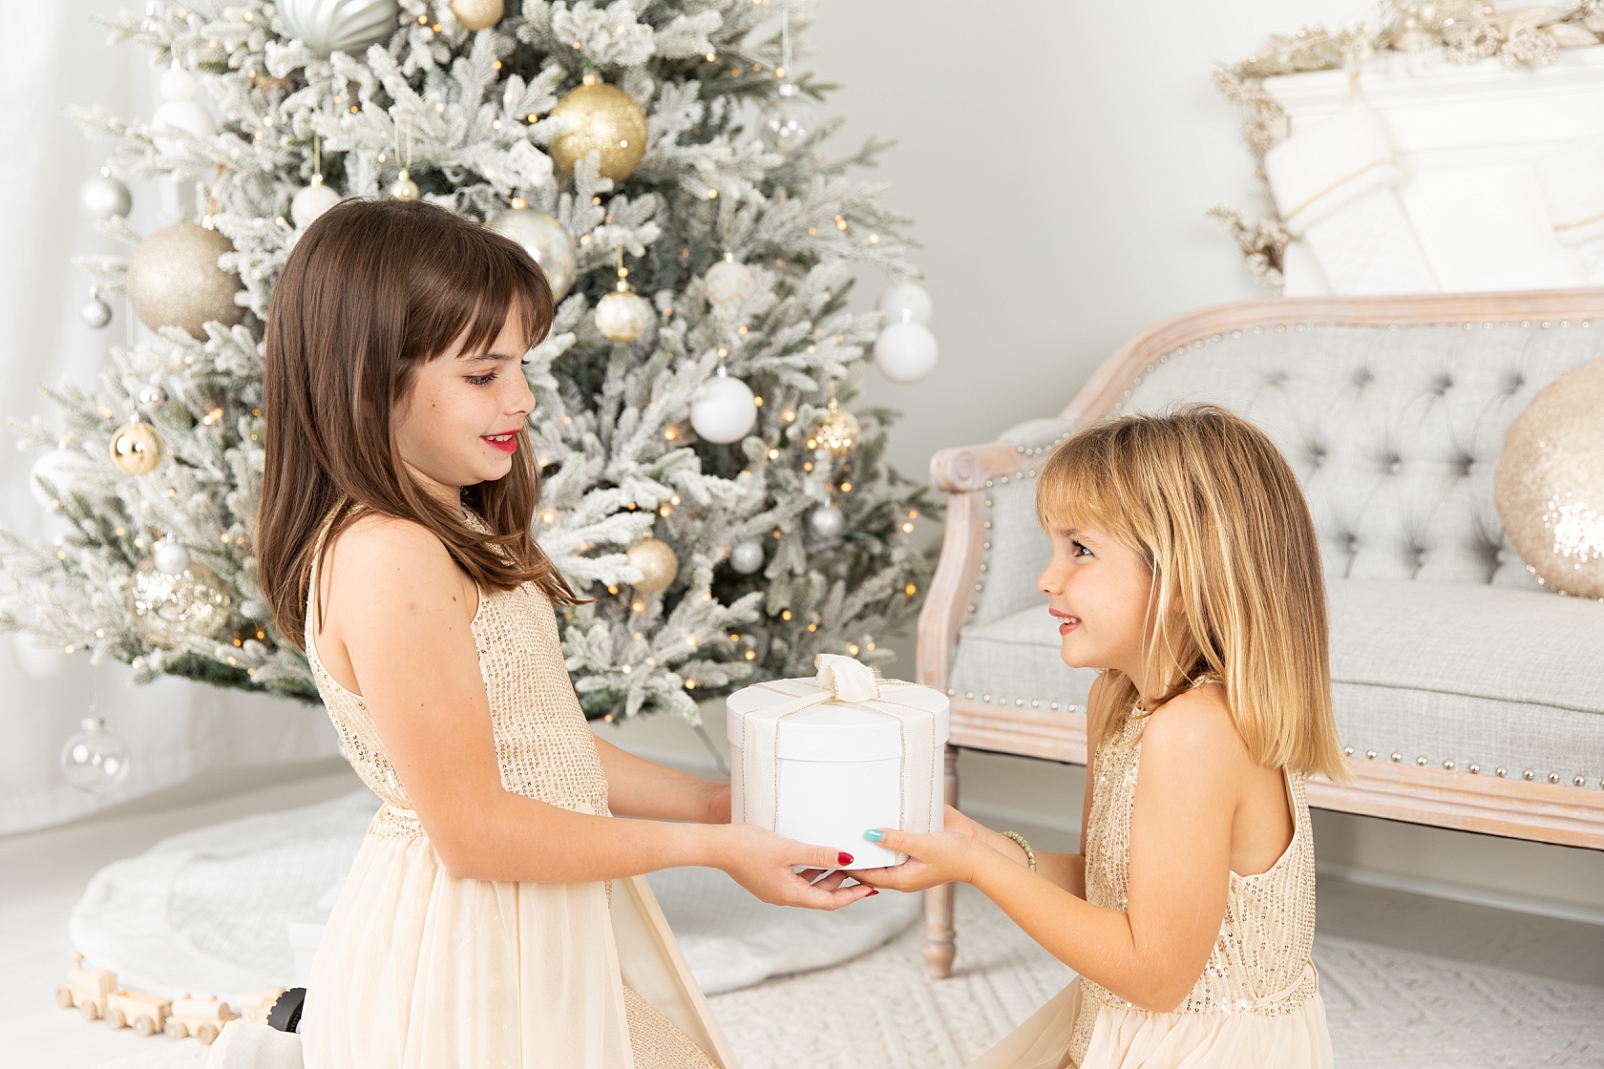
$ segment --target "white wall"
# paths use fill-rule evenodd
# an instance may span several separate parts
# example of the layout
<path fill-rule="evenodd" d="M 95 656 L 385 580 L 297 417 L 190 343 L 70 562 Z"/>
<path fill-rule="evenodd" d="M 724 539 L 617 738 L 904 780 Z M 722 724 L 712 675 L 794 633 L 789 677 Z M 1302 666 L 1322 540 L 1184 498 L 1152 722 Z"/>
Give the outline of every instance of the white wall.
<path fill-rule="evenodd" d="M 1239 115 L 1210 85 L 1210 71 L 1250 53 L 1268 33 L 1368 13 L 1342 0 L 1222 0 L 1151 7 L 1038 0 L 824 0 L 810 39 L 818 55 L 793 65 L 843 85 L 828 110 L 848 118 L 838 138 L 843 151 L 874 135 L 899 139 L 873 177 L 893 183 L 887 206 L 915 220 L 911 233 L 924 246 L 912 253 L 935 300 L 941 362 L 929 379 L 901 387 L 871 375 L 868 399 L 906 412 L 894 438 L 891 460 L 910 474 L 924 475 L 930 454 L 941 447 L 986 441 L 1016 422 L 1057 413 L 1112 348 L 1148 323 L 1189 308 L 1268 294 L 1250 278 L 1229 238 L 1203 212 L 1221 200 L 1260 214 Z M 1328 871 L 1497 900 L 1497 895 L 1522 895 L 1588 909 L 1604 920 L 1604 853 L 1517 842 L 1324 812 L 1316 817 L 1319 854 Z M 1080 770 L 987 755 L 964 756 L 965 797 L 980 815 L 1028 823 L 1051 836 L 1079 824 Z M 883 281 L 864 275 L 857 301 L 867 308 Z M 912 675 L 911 645 L 901 642 L 897 674 Z"/>

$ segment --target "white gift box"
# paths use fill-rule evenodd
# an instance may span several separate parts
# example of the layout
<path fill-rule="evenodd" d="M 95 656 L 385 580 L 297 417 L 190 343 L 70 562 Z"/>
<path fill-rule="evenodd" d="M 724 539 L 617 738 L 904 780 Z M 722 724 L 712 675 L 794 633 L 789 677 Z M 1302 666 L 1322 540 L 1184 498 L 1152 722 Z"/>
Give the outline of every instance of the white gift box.
<path fill-rule="evenodd" d="M 744 688 L 727 698 L 727 735 L 732 747 L 732 821 L 757 824 L 802 843 L 827 846 L 854 856 L 847 870 L 899 865 L 906 857 L 863 838 L 865 830 L 888 826 L 919 834 L 943 829 L 943 753 L 949 734 L 949 699 L 939 691 L 922 685 L 877 679 L 871 669 L 850 658 L 820 654 L 815 679 L 780 680 Z"/>

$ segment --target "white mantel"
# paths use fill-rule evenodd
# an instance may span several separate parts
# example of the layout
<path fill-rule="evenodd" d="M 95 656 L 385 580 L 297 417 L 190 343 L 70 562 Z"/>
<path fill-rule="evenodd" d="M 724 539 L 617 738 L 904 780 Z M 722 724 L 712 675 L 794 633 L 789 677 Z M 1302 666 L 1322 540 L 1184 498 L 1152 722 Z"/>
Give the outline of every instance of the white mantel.
<path fill-rule="evenodd" d="M 1357 90 L 1380 118 L 1404 175 L 1396 194 L 1439 282 L 1446 291 L 1513 290 L 1587 285 L 1586 273 L 1575 251 L 1557 244 L 1530 162 L 1550 151 L 1604 133 L 1604 47 L 1562 51 L 1559 61 L 1547 67 L 1511 69 L 1492 59 L 1473 65 L 1458 65 L 1435 53 L 1413 56 L 1385 53 L 1368 63 L 1357 81 Z M 1291 134 L 1337 111 L 1350 100 L 1350 75 L 1343 70 L 1272 77 L 1263 84 L 1287 113 Z M 1328 292 L 1318 263 L 1301 242 L 1293 242 L 1286 257 L 1286 295 L 1293 296 Z"/>

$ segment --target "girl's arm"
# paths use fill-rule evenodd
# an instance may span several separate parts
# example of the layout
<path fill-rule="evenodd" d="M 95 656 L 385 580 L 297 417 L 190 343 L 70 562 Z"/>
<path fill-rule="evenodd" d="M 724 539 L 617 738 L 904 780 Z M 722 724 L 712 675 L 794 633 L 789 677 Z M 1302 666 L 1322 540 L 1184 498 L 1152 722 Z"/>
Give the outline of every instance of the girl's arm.
<path fill-rule="evenodd" d="M 1070 967 L 1139 1007 L 1161 1012 L 1173 1011 L 1195 983 L 1217 938 L 1224 913 L 1230 866 L 1230 843 L 1240 778 L 1253 765 L 1222 700 L 1207 687 L 1177 697 L 1152 714 L 1143 738 L 1140 772 L 1131 819 L 1128 898 L 1125 912 L 1093 906 L 1056 883 L 1033 874 L 967 836 L 951 833 L 919 837 L 884 830 L 883 844 L 913 857 L 902 867 L 856 872 L 856 879 L 876 886 L 912 890 L 952 880 L 974 883 L 1033 938 Z"/>
<path fill-rule="evenodd" d="M 596 741 L 609 789 L 609 803 L 614 815 L 713 824 L 728 824 L 730 820 L 730 783 L 707 780 L 669 769 L 637 757 L 598 737 Z"/>
<path fill-rule="evenodd" d="M 452 874 L 476 879 L 557 883 L 599 881 L 683 864 L 721 867 L 762 900 L 832 909 L 868 894 L 868 887 L 840 888 L 844 874 L 834 874 L 814 885 L 792 871 L 795 864 L 822 870 L 839 866 L 836 850 L 799 844 L 748 825 L 722 827 L 588 816 L 503 790 L 489 709 L 470 623 L 477 602 L 473 586 L 434 536 L 417 524 L 375 517 L 360 521 L 340 538 L 328 561 L 327 615 L 318 646 L 348 664 L 387 752 L 441 861 Z"/>

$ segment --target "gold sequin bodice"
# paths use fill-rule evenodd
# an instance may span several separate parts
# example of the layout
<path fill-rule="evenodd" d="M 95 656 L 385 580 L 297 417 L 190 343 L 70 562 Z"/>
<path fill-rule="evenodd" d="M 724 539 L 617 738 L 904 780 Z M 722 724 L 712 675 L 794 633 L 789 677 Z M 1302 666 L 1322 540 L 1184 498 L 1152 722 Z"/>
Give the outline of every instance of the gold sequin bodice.
<path fill-rule="evenodd" d="M 1225 913 L 1217 940 L 1201 975 L 1175 1013 L 1190 1014 L 1253 1013 L 1274 1016 L 1296 1012 L 1318 989 L 1311 956 L 1315 922 L 1315 861 L 1310 817 L 1302 777 L 1289 771 L 1285 776 L 1294 811 L 1294 834 L 1288 848 L 1271 868 L 1252 877 L 1230 873 Z M 1092 807 L 1086 826 L 1085 868 L 1086 898 L 1091 904 L 1124 912 L 1128 906 L 1130 818 L 1135 797 L 1145 716 L 1134 713 L 1116 736 L 1096 748 Z M 1086 1050 L 1100 1005 L 1129 1008 L 1131 1004 L 1082 976 L 1083 1004 L 1069 1048 L 1078 1066 Z"/>
<path fill-rule="evenodd" d="M 608 816 L 607 787 L 598 752 L 566 670 L 552 603 L 536 585 L 526 584 L 514 590 L 482 592 L 471 627 L 489 706 L 502 785 L 506 790 L 573 811 Z M 305 644 L 313 675 L 351 766 L 385 804 L 370 830 L 375 833 L 413 836 L 423 834 L 404 787 L 387 754 L 363 698 L 339 685 L 327 672 L 317 654 L 314 638 L 317 616 L 318 570 L 314 563 L 309 590 Z M 483 530 L 482 522 L 470 515 L 469 522 Z"/>

